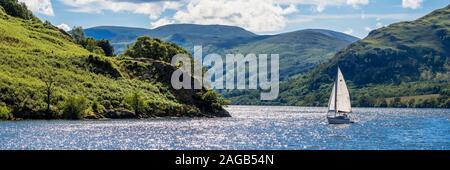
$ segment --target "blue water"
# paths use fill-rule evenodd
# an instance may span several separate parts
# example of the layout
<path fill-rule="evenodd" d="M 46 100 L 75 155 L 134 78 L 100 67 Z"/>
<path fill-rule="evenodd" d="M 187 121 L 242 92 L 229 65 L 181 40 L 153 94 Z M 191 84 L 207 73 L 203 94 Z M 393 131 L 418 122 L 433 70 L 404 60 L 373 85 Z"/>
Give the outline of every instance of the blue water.
<path fill-rule="evenodd" d="M 90 121 L 67 121 L 63 120 L 47 121 L 10 121 L 0 122 L 0 149 L 252 149 L 316 149 L 406 149 L 420 150 L 424 149 L 441 150 L 450 150 L 450 109 L 393 109 L 359 108 L 354 109 L 356 124 L 346 125 L 328 125 L 325 116 L 326 108 L 287 107 L 275 106 L 266 107 L 258 106 L 231 106 L 227 108 L 232 114 L 233 118 L 198 118 L 194 119 L 182 118 L 166 118 L 143 120 L 112 120 Z"/>

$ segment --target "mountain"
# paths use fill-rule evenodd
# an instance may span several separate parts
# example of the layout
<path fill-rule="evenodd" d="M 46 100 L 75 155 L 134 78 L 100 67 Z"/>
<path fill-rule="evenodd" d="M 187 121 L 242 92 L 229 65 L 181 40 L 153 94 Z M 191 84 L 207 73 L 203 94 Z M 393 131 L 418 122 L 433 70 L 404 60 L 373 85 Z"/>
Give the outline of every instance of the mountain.
<path fill-rule="evenodd" d="M 145 35 L 149 34 L 149 30 L 141 28 L 120 27 L 118 26 L 105 26 L 103 27 L 97 27 L 85 30 L 86 35 L 87 35 L 96 39 L 106 39 L 117 42 L 126 41 L 137 38 L 137 35 Z"/>
<path fill-rule="evenodd" d="M 357 106 L 382 106 L 405 107 L 450 107 L 450 6 L 446 6 L 414 21 L 396 23 L 373 31 L 365 38 L 338 52 L 330 61 L 320 65 L 305 76 L 294 78 L 282 84 L 281 98 L 273 103 L 293 105 L 326 105 L 331 88 L 331 84 L 334 80 L 337 66 L 341 68 L 350 87 L 353 104 Z M 247 96 L 246 100 L 239 97 L 235 100 L 244 103 L 252 98 Z"/>
<path fill-rule="evenodd" d="M 192 52 L 194 45 L 203 45 L 203 54 L 217 53 L 223 56 L 228 53 L 257 53 L 280 54 L 280 66 L 282 66 L 279 76 L 283 79 L 297 74 L 306 72 L 317 64 L 332 57 L 335 52 L 358 40 L 357 38 L 342 33 L 326 30 L 313 29 L 303 30 L 275 35 L 257 35 L 239 27 L 218 25 L 171 24 L 153 29 L 128 28 L 124 27 L 98 27 L 90 28 L 85 30 L 86 35 L 98 39 L 106 39 L 110 40 L 115 48 L 120 52 L 129 44 L 133 42 L 138 36 L 145 35 L 162 39 L 179 45 Z"/>
<path fill-rule="evenodd" d="M 267 54 L 280 54 L 280 77 L 283 81 L 286 78 L 308 71 L 318 64 L 330 58 L 339 50 L 358 40 L 357 38 L 341 33 L 328 30 L 314 29 L 307 29 L 298 31 L 292 32 L 269 36 L 261 36 L 245 43 L 240 44 L 226 50 L 227 52 L 248 54 L 246 53 Z"/>
<path fill-rule="evenodd" d="M 31 13 L 24 5 L 13 8 L 3 9 L 3 0 L 0 7 L 0 119 L 83 118 L 141 118 L 159 116 L 230 116 L 223 108 L 213 101 L 221 97 L 212 92 L 204 89 L 198 90 L 174 90 L 170 84 L 170 75 L 176 68 L 161 61 L 152 59 L 123 57 L 124 58 L 111 58 L 89 52 L 80 45 L 76 44 L 70 35 L 47 22 L 43 23 L 39 19 L 25 15 L 19 15 L 23 11 Z M 105 37 L 115 34 L 114 31 L 100 35 Z M 10 0 L 6 2 L 17 6 L 17 1 Z M 163 46 L 168 46 L 169 43 L 157 41 Z M 171 44 L 172 49 L 181 49 Z M 13 17 L 8 13 L 19 14 Z"/>
<path fill-rule="evenodd" d="M 85 34 L 96 39 L 106 39 L 111 41 L 113 46 L 116 48 L 118 53 L 121 53 L 125 51 L 127 45 L 132 43 L 140 36 L 149 36 L 155 38 L 159 38 L 163 40 L 173 42 L 191 51 L 192 51 L 194 45 L 203 45 L 205 51 L 208 51 L 208 47 L 215 48 L 220 48 L 229 44 L 223 42 L 233 43 L 235 40 L 244 39 L 256 36 L 256 35 L 239 27 L 218 25 L 206 25 L 184 24 L 172 24 L 153 29 L 133 28 L 127 27 L 105 26 L 89 28 L 85 30 Z"/>
<path fill-rule="evenodd" d="M 170 36 L 175 34 L 192 35 L 202 36 L 219 37 L 231 39 L 242 37 L 252 37 L 257 35 L 248 31 L 242 28 L 234 26 L 216 25 L 207 25 L 185 24 L 171 24 L 155 28 L 151 32 L 152 35 Z"/>

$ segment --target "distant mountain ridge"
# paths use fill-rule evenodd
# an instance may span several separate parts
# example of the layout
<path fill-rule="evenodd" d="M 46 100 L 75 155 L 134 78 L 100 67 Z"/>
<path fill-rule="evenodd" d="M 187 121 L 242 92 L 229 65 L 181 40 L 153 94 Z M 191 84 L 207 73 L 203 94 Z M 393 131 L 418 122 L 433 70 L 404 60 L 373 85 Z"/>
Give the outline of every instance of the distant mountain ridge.
<path fill-rule="evenodd" d="M 214 25 L 176 24 L 171 24 L 152 29 L 120 27 L 112 26 L 114 27 L 104 26 L 85 29 L 86 35 L 97 39 L 107 39 L 111 41 L 113 45 L 119 53 L 123 52 L 129 44 L 133 43 L 137 37 L 144 35 L 175 43 L 192 52 L 194 45 L 203 45 L 203 54 L 216 53 L 223 55 L 230 53 L 254 53 L 259 54 L 263 53 L 272 54 L 280 54 L 280 66 L 282 66 L 280 73 L 280 77 L 284 79 L 288 77 L 303 73 L 314 67 L 314 66 L 331 58 L 337 51 L 358 40 L 358 38 L 334 31 L 317 29 L 310 29 L 274 35 L 258 35 L 239 27 L 234 26 Z"/>
<path fill-rule="evenodd" d="M 257 36 L 256 34 L 245 30 L 239 27 L 231 26 L 213 25 L 178 24 L 172 24 L 150 29 L 114 26 L 103 26 L 84 29 L 87 36 L 97 39 L 106 39 L 112 41 L 113 45 L 120 54 L 126 49 L 126 45 L 133 43 L 138 36 L 149 36 L 153 38 L 159 38 L 164 40 L 173 42 L 186 48 L 192 50 L 194 45 L 204 45 L 202 46 L 223 44 L 223 42 L 235 39 L 251 38 Z"/>
<path fill-rule="evenodd" d="M 274 54 L 280 54 L 280 77 L 283 81 L 286 78 L 294 76 L 298 74 L 304 73 L 315 67 L 318 64 L 326 61 L 332 57 L 339 50 L 358 40 L 357 38 L 341 33 L 333 31 L 320 29 L 307 29 L 274 35 L 260 36 L 251 40 L 228 49 L 227 52 L 241 53 L 245 54 L 249 53 Z"/>

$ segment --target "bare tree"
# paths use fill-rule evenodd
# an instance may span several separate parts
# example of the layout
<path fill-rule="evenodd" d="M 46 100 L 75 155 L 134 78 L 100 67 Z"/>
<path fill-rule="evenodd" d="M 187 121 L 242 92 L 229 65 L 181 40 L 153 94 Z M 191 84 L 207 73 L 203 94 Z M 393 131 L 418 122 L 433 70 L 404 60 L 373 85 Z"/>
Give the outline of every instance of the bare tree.
<path fill-rule="evenodd" d="M 43 75 L 40 76 L 42 81 L 45 83 L 45 94 L 46 96 L 45 101 L 47 105 L 46 110 L 46 115 L 49 119 L 52 115 L 51 106 L 53 95 L 55 83 L 54 75 L 53 75 L 50 74 L 45 76 Z"/>

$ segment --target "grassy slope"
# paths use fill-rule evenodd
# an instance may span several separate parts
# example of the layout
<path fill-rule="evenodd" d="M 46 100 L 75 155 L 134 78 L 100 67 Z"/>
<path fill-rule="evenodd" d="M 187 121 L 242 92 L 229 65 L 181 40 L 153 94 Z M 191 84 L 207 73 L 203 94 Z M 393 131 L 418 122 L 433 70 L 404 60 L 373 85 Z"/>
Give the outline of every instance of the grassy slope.
<path fill-rule="evenodd" d="M 45 108 L 45 97 L 44 90 L 45 88 L 44 77 L 52 76 L 56 81 L 56 85 L 54 94 L 55 100 L 51 109 L 60 113 L 62 103 L 70 96 L 78 95 L 87 97 L 90 101 L 97 100 L 106 106 L 111 105 L 108 109 L 124 107 L 123 101 L 126 96 L 135 92 L 141 92 L 149 104 L 157 106 L 163 111 L 167 111 L 167 108 L 178 108 L 183 106 L 168 89 L 167 85 L 156 81 L 146 80 L 142 80 L 135 78 L 129 78 L 125 72 L 123 77 L 113 77 L 107 72 L 102 72 L 103 67 L 89 62 L 87 57 L 91 54 L 80 46 L 72 42 L 70 37 L 63 34 L 58 29 L 46 27 L 43 23 L 24 20 L 6 15 L 0 7 L 0 102 L 6 103 L 10 108 L 15 109 L 20 108 L 22 112 L 27 114 L 23 117 L 41 117 L 41 113 Z M 121 61 L 100 56 L 96 57 L 110 65 L 109 70 L 118 71 L 127 69 L 119 68 L 113 63 L 121 63 Z"/>

